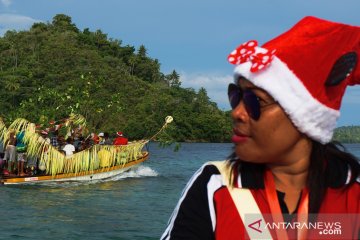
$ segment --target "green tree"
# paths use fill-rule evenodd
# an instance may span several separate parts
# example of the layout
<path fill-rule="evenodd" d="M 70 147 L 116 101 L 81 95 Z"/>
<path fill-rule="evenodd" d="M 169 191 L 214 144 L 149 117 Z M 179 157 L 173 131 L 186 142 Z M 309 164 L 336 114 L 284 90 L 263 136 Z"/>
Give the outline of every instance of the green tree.
<path fill-rule="evenodd" d="M 148 56 L 146 56 L 147 54 L 147 50 L 144 45 L 140 45 L 140 46 L 138 50 L 138 55 L 140 59 L 144 59 Z"/>
<path fill-rule="evenodd" d="M 58 14 L 53 18 L 52 22 L 52 26 L 53 26 L 55 30 L 60 31 L 72 31 L 77 32 L 79 31 L 76 26 L 76 25 L 72 23 L 72 21 L 71 17 L 64 14 Z"/>
<path fill-rule="evenodd" d="M 174 69 L 170 74 L 166 76 L 166 80 L 169 86 L 172 87 L 177 87 L 177 88 L 181 86 L 180 76 Z"/>

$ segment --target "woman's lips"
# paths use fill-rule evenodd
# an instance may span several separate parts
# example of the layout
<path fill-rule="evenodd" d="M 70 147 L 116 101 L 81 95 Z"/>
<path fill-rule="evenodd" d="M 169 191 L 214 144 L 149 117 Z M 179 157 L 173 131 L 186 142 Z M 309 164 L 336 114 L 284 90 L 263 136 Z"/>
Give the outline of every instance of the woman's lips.
<path fill-rule="evenodd" d="M 249 137 L 249 136 L 242 133 L 234 129 L 234 131 L 233 129 L 234 135 L 232 137 L 232 142 L 236 144 L 238 143 L 242 143 L 246 141 Z"/>

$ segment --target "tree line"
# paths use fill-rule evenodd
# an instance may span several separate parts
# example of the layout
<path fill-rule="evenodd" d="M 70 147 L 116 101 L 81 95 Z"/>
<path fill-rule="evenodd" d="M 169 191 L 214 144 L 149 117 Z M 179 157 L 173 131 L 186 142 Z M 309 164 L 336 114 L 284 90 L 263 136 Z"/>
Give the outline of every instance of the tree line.
<path fill-rule="evenodd" d="M 182 88 L 179 74 L 174 70 L 168 74 L 160 72 L 160 62 L 148 56 L 146 47 L 142 44 L 138 49 L 130 45 L 123 45 L 121 40 L 108 38 L 101 30 L 91 31 L 87 28 L 81 30 L 72 22 L 71 17 L 63 14 L 58 14 L 48 23 L 36 23 L 27 31 L 8 31 L 0 39 L 0 92 L 1 99 L 0 104 L 1 116 L 7 124 L 20 117 L 44 126 L 50 121 L 67 117 L 71 113 L 81 114 L 87 119 L 88 128 L 92 131 L 106 131 L 112 133 L 122 131 L 131 139 L 137 139 L 149 137 L 161 127 L 167 115 L 172 115 L 175 119 L 163 137 L 179 141 L 190 141 L 221 142 L 228 141 L 231 130 L 231 124 L 229 112 L 221 111 L 216 104 L 209 99 L 205 87 L 197 91 L 191 88 Z"/>

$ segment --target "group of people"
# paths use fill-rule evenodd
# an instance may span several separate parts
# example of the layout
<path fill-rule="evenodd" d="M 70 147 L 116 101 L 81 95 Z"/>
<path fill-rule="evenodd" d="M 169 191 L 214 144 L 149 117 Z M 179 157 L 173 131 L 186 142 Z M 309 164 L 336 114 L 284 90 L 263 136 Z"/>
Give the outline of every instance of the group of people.
<path fill-rule="evenodd" d="M 124 136 L 122 132 L 116 132 L 115 138 L 111 140 L 109 133 L 106 132 L 97 134 L 92 133 L 86 137 L 83 136 L 81 132 L 74 132 L 69 136 L 60 135 L 58 129 L 54 129 L 53 131 L 42 130 L 38 132 L 45 140 L 49 144 L 60 151 L 62 151 L 66 156 L 70 156 L 77 152 L 87 149 L 96 144 L 103 145 L 128 145 L 128 139 Z M 5 175 L 10 175 L 25 176 L 30 172 L 37 168 L 38 159 L 31 159 L 26 156 L 27 147 L 23 140 L 26 132 L 22 131 L 17 133 L 13 130 L 8 133 L 8 140 L 3 145 L 3 151 L 1 151 L 0 160 L 0 170 Z"/>
<path fill-rule="evenodd" d="M 107 145 L 127 145 L 128 143 L 128 139 L 125 137 L 124 137 L 122 132 L 116 132 L 116 136 L 112 141 L 109 136 L 109 133 L 106 132 L 102 132 L 97 135 L 93 133 L 91 134 L 93 141 L 96 143 L 94 144 Z"/>
<path fill-rule="evenodd" d="M 49 135 L 46 131 L 42 131 L 43 136 L 51 145 L 59 150 L 64 152 L 66 156 L 69 156 L 76 152 L 78 152 L 89 148 L 94 145 L 128 145 L 128 138 L 124 137 L 122 132 L 116 132 L 116 137 L 112 140 L 108 132 L 102 132 L 98 134 L 92 133 L 85 138 L 81 132 L 73 132 L 72 136 L 65 137 L 58 134 L 58 131 L 51 132 Z"/>

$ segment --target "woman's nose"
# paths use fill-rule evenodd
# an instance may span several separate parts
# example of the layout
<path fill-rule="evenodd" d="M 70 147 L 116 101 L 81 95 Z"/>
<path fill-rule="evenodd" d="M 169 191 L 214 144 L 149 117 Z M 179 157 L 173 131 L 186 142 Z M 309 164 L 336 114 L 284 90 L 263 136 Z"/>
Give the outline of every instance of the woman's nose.
<path fill-rule="evenodd" d="M 249 120 L 249 115 L 246 109 L 245 105 L 243 101 L 240 101 L 240 102 L 232 111 L 231 115 L 234 122 L 248 122 Z"/>

